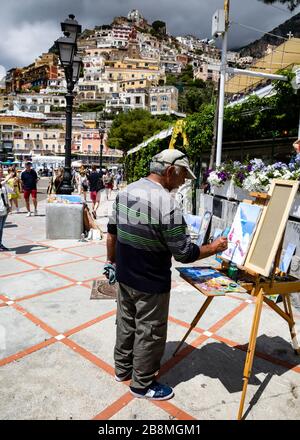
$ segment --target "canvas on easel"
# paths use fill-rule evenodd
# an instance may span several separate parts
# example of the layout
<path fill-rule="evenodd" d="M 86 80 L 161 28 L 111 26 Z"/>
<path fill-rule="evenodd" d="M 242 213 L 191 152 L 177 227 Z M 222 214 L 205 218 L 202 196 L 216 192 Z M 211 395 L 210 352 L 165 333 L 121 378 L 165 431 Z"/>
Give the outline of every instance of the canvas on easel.
<path fill-rule="evenodd" d="M 269 192 L 269 202 L 264 208 L 255 233 L 244 265 L 244 267 L 264 276 L 269 276 L 277 252 L 284 233 L 290 210 L 299 186 L 299 181 L 293 181 L 274 179 L 271 184 Z"/>

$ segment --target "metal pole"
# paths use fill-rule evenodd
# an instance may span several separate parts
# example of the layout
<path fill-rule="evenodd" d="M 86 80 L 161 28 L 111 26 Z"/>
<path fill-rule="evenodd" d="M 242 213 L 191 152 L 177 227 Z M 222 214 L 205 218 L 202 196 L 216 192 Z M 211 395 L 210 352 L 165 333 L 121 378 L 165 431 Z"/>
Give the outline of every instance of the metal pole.
<path fill-rule="evenodd" d="M 298 132 L 298 139 L 300 139 L 300 112 L 299 114 L 299 119 Z"/>
<path fill-rule="evenodd" d="M 282 75 L 271 74 L 267 73 L 251 71 L 252 70 L 241 69 L 229 67 L 226 69 L 227 73 L 230 73 L 242 75 L 254 77 L 259 77 L 273 80 L 277 80 L 288 81 L 288 79 L 286 76 Z"/>
<path fill-rule="evenodd" d="M 222 148 L 223 134 L 224 107 L 225 89 L 226 69 L 227 59 L 227 28 L 223 35 L 222 50 L 222 56 L 220 76 L 219 102 L 218 121 L 218 128 L 217 145 L 216 162 L 216 166 L 219 166 L 221 163 Z"/>
<path fill-rule="evenodd" d="M 102 172 L 102 163 L 103 147 L 103 136 L 101 133 L 100 138 L 100 172 Z"/>
<path fill-rule="evenodd" d="M 72 184 L 71 167 L 71 154 L 72 132 L 72 117 L 73 101 L 74 97 L 72 92 L 73 92 L 74 85 L 72 79 L 72 68 L 70 68 L 69 78 L 68 83 L 68 92 L 66 95 L 66 121 L 65 144 L 65 162 L 63 182 L 60 189 L 60 193 L 69 195 L 73 193 L 74 188 Z"/>
<path fill-rule="evenodd" d="M 212 169 L 214 163 L 216 151 L 216 146 L 218 127 L 218 119 L 219 103 L 219 99 L 220 81 L 220 77 L 219 77 L 217 89 L 217 95 L 215 112 L 214 119 L 214 125 L 213 138 L 211 152 L 209 165 L 209 169 Z"/>

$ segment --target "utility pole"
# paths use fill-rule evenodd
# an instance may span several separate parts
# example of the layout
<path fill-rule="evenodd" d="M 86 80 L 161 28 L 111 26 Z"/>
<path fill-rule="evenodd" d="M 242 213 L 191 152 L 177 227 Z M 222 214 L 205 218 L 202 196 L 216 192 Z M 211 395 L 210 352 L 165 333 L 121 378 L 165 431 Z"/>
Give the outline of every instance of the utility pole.
<path fill-rule="evenodd" d="M 216 166 L 220 166 L 221 162 L 222 147 L 223 135 L 224 108 L 225 92 L 225 85 L 227 65 L 227 42 L 228 36 L 229 18 L 230 0 L 224 0 L 225 27 L 225 31 L 222 35 L 223 40 L 222 43 L 222 53 L 220 75 L 219 103 L 218 114 L 218 128 L 217 143 L 216 162 Z"/>
<path fill-rule="evenodd" d="M 218 120 L 219 102 L 219 98 L 220 82 L 220 78 L 219 76 L 217 88 L 217 93 L 214 119 L 214 123 L 213 138 L 211 151 L 209 165 L 209 169 L 212 169 L 214 164 L 215 159 L 216 147 L 218 128 Z"/>

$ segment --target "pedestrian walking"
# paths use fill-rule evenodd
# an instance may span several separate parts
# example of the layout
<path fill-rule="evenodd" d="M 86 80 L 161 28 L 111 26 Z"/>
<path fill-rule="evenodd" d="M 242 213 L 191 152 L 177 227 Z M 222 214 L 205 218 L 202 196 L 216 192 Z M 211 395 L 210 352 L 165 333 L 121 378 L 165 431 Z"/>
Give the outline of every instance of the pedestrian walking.
<path fill-rule="evenodd" d="M 64 170 L 63 168 L 59 168 L 54 170 L 54 174 L 50 179 L 50 181 L 47 190 L 47 194 L 51 195 L 52 194 L 60 194 L 60 188 L 62 184 L 64 175 Z"/>
<path fill-rule="evenodd" d="M 116 182 L 116 189 L 119 190 L 119 186 L 122 180 L 122 175 L 120 170 L 118 170 L 116 174 L 115 180 Z"/>
<path fill-rule="evenodd" d="M 16 170 L 12 169 L 11 169 L 8 175 L 5 179 L 4 181 L 8 186 L 9 187 L 8 198 L 10 203 L 11 209 L 11 213 L 13 209 L 14 204 L 16 208 L 16 212 L 19 213 L 19 210 L 18 201 L 20 197 L 21 187 L 21 183 L 20 179 L 17 174 Z"/>
<path fill-rule="evenodd" d="M 175 149 L 163 151 L 152 158 L 149 176 L 131 184 L 117 195 L 114 207 L 114 212 L 108 223 L 107 248 L 107 262 L 104 271 L 112 278 L 112 270 L 116 267 L 116 278 L 119 283 L 117 303 L 117 337 L 114 351 L 115 371 L 115 379 L 120 382 L 131 378 L 130 391 L 135 397 L 157 400 L 165 400 L 171 398 L 174 394 L 171 387 L 158 383 L 155 379 L 165 347 L 171 282 L 171 262 L 172 256 L 181 263 L 190 263 L 223 251 L 227 248 L 227 238 L 221 237 L 209 244 L 199 247 L 191 242 L 191 238 L 186 232 L 186 224 L 181 211 L 172 192 L 184 183 L 186 178 L 195 179 L 185 154 Z"/>
<path fill-rule="evenodd" d="M 111 172 L 107 170 L 106 171 L 103 176 L 103 183 L 105 188 L 105 192 L 107 200 L 109 200 L 110 195 L 113 188 L 114 182 L 114 178 Z"/>
<path fill-rule="evenodd" d="M 0 252 L 7 251 L 9 251 L 9 249 L 3 245 L 2 241 L 4 225 L 8 214 L 10 210 L 8 198 L 8 194 L 5 185 L 0 184 Z"/>
<path fill-rule="evenodd" d="M 34 216 L 38 215 L 37 206 L 37 185 L 38 177 L 36 171 L 32 167 L 32 162 L 25 162 L 25 170 L 21 174 L 22 187 L 27 210 L 27 216 L 29 217 L 31 216 L 30 201 L 30 196 L 32 197 L 32 201 L 34 206 Z"/>
<path fill-rule="evenodd" d="M 99 206 L 100 203 L 101 191 L 104 187 L 102 179 L 102 173 L 100 170 L 98 173 L 96 166 L 94 165 L 93 164 L 92 169 L 87 178 L 88 178 L 89 185 L 90 189 L 90 195 L 92 203 L 92 214 L 95 220 L 97 217 L 97 210 Z"/>
<path fill-rule="evenodd" d="M 80 194 L 82 194 L 85 202 L 87 201 L 87 197 L 88 185 L 87 173 L 86 169 L 82 166 L 80 169 Z"/>

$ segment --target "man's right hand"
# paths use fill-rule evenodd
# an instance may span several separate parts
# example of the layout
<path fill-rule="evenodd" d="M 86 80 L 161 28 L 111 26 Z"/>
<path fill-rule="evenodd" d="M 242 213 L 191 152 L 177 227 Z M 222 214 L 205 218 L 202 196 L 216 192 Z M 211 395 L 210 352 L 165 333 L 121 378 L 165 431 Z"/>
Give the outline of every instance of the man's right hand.
<path fill-rule="evenodd" d="M 227 237 L 220 237 L 211 243 L 212 250 L 214 254 L 217 253 L 222 252 L 226 250 L 228 246 L 228 242 Z"/>

